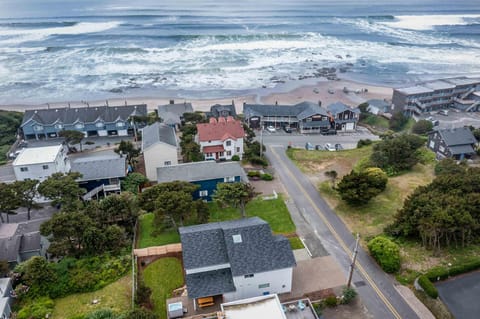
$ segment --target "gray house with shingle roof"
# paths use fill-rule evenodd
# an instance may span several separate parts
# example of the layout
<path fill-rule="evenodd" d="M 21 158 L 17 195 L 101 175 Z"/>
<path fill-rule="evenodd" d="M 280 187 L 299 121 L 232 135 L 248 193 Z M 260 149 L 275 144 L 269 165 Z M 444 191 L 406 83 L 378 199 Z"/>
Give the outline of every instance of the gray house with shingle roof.
<path fill-rule="evenodd" d="M 233 99 L 231 104 L 224 105 L 216 104 L 212 106 L 211 106 L 210 110 L 211 111 L 206 113 L 207 118 L 214 117 L 214 118 L 225 117 L 232 116 L 230 117 L 236 118 L 237 116 L 234 102 Z"/>
<path fill-rule="evenodd" d="M 225 302 L 269 294 L 291 292 L 293 268 L 296 264 L 288 239 L 279 235 L 273 235 L 268 223 L 257 217 L 231 221 L 212 223 L 179 228 L 183 253 L 183 261 L 186 277 L 186 284 L 189 297 L 195 299 L 212 296 L 222 295 Z"/>
<path fill-rule="evenodd" d="M 25 111 L 22 123 L 20 127 L 23 133 L 25 139 L 34 139 L 57 137 L 59 132 L 63 130 L 74 130 L 82 132 L 87 136 L 125 136 L 133 133 L 134 128 L 131 122 L 133 116 L 147 116 L 147 107 L 144 103 L 140 105 L 112 106 L 104 106 L 73 108 L 56 108 L 29 110 Z"/>
<path fill-rule="evenodd" d="M 270 126 L 277 128 L 284 128 L 286 127 L 296 129 L 303 133 L 330 133 L 331 130 L 344 131 L 351 131 L 355 130 L 358 119 L 359 110 L 353 109 L 341 103 L 337 103 L 330 105 L 325 109 L 316 103 L 308 102 L 302 102 L 295 105 L 268 105 L 248 104 L 244 103 L 244 113 L 246 122 L 253 128 L 258 128 Z"/>
<path fill-rule="evenodd" d="M 468 127 L 461 127 L 459 128 L 449 129 L 445 129 L 434 131 L 429 134 L 428 147 L 436 153 L 437 159 L 452 158 L 459 160 L 470 157 L 475 154 L 475 145 L 477 141 Z"/>
<path fill-rule="evenodd" d="M 184 119 L 183 115 L 186 113 L 193 113 L 194 111 L 191 103 L 176 103 L 172 99 L 169 104 L 163 105 L 158 106 L 157 111 L 159 116 L 163 121 L 167 125 L 171 126 L 175 128 L 181 125 Z"/>
<path fill-rule="evenodd" d="M 142 129 L 142 152 L 144 157 L 146 174 L 147 178 L 152 181 L 157 181 L 157 168 L 167 166 L 178 164 L 178 143 L 176 134 L 174 128 L 165 124 L 157 122 Z"/>

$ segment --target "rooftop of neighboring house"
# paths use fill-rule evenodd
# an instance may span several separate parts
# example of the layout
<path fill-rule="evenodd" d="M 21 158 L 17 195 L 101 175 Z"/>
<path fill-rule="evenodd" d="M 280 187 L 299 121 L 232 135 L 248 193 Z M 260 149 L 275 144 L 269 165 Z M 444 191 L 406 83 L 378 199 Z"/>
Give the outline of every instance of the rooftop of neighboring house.
<path fill-rule="evenodd" d="M 312 115 L 317 114 L 324 114 L 325 110 L 320 107 L 317 103 L 309 102 L 305 101 L 294 105 L 281 105 L 277 104 L 273 105 L 253 104 L 248 104 L 244 103 L 243 113 L 248 117 L 257 116 L 286 116 L 295 117 L 299 116 L 303 111 Z"/>
<path fill-rule="evenodd" d="M 54 162 L 58 154 L 62 151 L 64 146 L 61 144 L 58 145 L 41 147 L 28 148 L 24 148 L 16 158 L 14 162 L 13 161 L 13 166 L 30 165 L 35 164 L 50 163 Z"/>
<path fill-rule="evenodd" d="M 162 123 L 157 122 L 148 126 L 147 126 L 142 129 L 142 151 L 146 150 L 151 146 L 158 143 L 163 143 L 168 144 L 172 146 L 177 147 L 177 140 L 175 132 L 175 129 L 169 126 Z"/>
<path fill-rule="evenodd" d="M 230 116 L 226 118 L 221 117 L 217 119 L 215 118 L 210 118 L 209 123 L 203 123 L 197 124 L 197 132 L 199 141 L 203 142 L 208 141 L 219 140 L 223 141 L 227 139 L 232 139 L 236 140 L 245 136 L 245 132 L 241 121 L 233 119 L 234 118 Z"/>
<path fill-rule="evenodd" d="M 193 113 L 194 111 L 191 103 L 176 103 L 172 99 L 169 104 L 163 105 L 158 106 L 157 111 L 158 109 L 158 116 L 163 119 L 166 124 L 181 124 L 181 117 L 186 113 Z"/>
<path fill-rule="evenodd" d="M 236 110 L 235 105 L 233 100 L 231 104 L 224 105 L 216 104 L 210 107 L 210 112 L 207 113 L 207 117 L 218 117 L 220 113 L 221 112 L 225 112 L 225 111 L 229 112 L 231 116 L 236 117 Z"/>
<path fill-rule="evenodd" d="M 244 170 L 238 162 L 222 162 L 218 163 L 214 161 L 204 161 L 202 162 L 194 162 L 162 167 L 157 168 L 157 183 L 169 182 L 177 180 L 191 182 L 209 180 L 227 177 L 228 176 L 241 176 L 242 181 L 248 181 Z"/>
<path fill-rule="evenodd" d="M 119 120 L 127 121 L 130 116 L 147 116 L 147 108 L 146 104 L 140 104 L 138 105 L 112 106 L 94 106 L 74 108 L 52 108 L 46 109 L 26 110 L 23 119 L 21 126 L 22 127 L 32 120 L 39 124 L 47 125 L 56 123 L 63 124 L 72 124 L 76 122 L 87 123 L 93 123 L 100 120 L 109 123 Z"/>
<path fill-rule="evenodd" d="M 366 102 L 371 106 L 375 107 L 380 108 L 390 107 L 391 103 L 383 99 L 371 99 Z"/>
<path fill-rule="evenodd" d="M 437 131 L 446 144 L 448 146 L 467 145 L 471 145 L 477 143 L 477 141 L 468 127 L 458 127 L 458 128 L 448 129 L 442 129 Z M 434 135 L 434 132 L 430 133 Z"/>
<path fill-rule="evenodd" d="M 9 262 L 16 262 L 18 257 L 18 254 L 20 250 L 21 242 L 21 236 L 19 235 L 14 235 L 14 236 L 6 238 L 0 238 L 0 260 L 5 260 Z"/>
<path fill-rule="evenodd" d="M 86 157 L 71 158 L 71 171 L 81 173 L 82 177 L 77 181 L 85 181 L 125 177 L 126 175 L 126 156 L 122 156 L 110 150 L 101 152 L 88 154 L 90 155 Z"/>
<path fill-rule="evenodd" d="M 187 287 L 191 298 L 197 298 L 227 292 L 221 289 L 232 289 L 233 283 L 233 276 L 240 276 L 294 267 L 296 263 L 288 239 L 282 236 L 273 235 L 270 227 L 267 222 L 257 217 L 236 220 L 198 225 L 179 228 L 183 252 L 183 261 L 186 274 Z M 209 276 L 207 281 L 202 275 L 202 273 Z"/>
<path fill-rule="evenodd" d="M 360 110 L 357 108 L 353 108 L 341 102 L 334 102 L 336 103 L 329 104 L 327 107 L 327 111 L 334 115 L 340 113 L 341 113 L 347 110 L 356 113 L 360 113 Z"/>
<path fill-rule="evenodd" d="M 9 291 L 6 290 L 10 288 L 11 288 L 10 282 L 11 284 L 11 279 L 10 277 L 6 277 L 4 278 L 0 278 L 0 297 L 9 296 Z M 0 309 L 2 309 L 1 306 Z"/>
<path fill-rule="evenodd" d="M 441 90 L 452 89 L 457 86 L 468 85 L 480 84 L 480 78 L 475 78 L 460 77 L 456 78 L 449 78 L 429 81 L 423 82 L 418 83 L 412 86 L 401 88 L 395 89 L 395 91 L 398 91 L 407 95 L 421 94 L 426 93 L 432 93 L 436 90 Z"/>
<path fill-rule="evenodd" d="M 221 308 L 225 318 L 234 319 L 248 319 L 252 318 L 273 319 L 286 319 L 286 317 L 281 304 L 277 295 L 275 293 L 274 295 L 260 296 L 227 303 L 222 304 Z"/>

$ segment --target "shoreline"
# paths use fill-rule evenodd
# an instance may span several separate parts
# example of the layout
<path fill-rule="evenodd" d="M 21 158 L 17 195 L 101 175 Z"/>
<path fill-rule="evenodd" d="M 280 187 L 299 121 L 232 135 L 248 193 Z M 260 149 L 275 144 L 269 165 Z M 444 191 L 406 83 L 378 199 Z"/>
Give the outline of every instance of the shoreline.
<path fill-rule="evenodd" d="M 107 100 L 110 106 L 120 106 L 126 104 L 146 104 L 149 111 L 155 110 L 158 105 L 168 104 L 170 100 L 175 100 L 176 103 L 187 102 L 191 103 L 195 111 L 208 111 L 213 104 L 230 104 L 234 102 L 238 114 L 243 112 L 243 103 L 256 104 L 270 104 L 293 105 L 304 101 L 319 102 L 324 106 L 337 102 L 341 102 L 354 107 L 370 99 L 384 99 L 391 100 L 393 87 L 374 85 L 343 78 L 335 81 L 318 78 L 301 80 L 300 86 L 289 83 L 283 83 L 270 88 L 258 88 L 236 95 L 233 91 L 230 97 L 208 98 L 190 98 L 186 95 L 182 97 L 176 97 L 174 93 L 170 96 L 156 95 L 135 96 L 135 95 L 118 98 L 110 98 L 80 101 L 47 102 L 36 104 L 21 103 L 0 105 L 0 110 L 15 111 L 23 112 L 30 109 L 60 108 L 67 107 L 87 107 L 87 102 L 90 107 L 105 105 Z M 343 92 L 344 86 L 352 91 L 348 93 Z"/>

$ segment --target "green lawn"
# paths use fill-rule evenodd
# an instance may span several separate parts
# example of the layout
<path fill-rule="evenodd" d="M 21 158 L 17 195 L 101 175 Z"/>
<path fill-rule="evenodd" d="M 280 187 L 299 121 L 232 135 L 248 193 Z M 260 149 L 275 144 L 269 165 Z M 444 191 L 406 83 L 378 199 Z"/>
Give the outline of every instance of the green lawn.
<path fill-rule="evenodd" d="M 382 116 L 378 116 L 373 114 L 366 114 L 364 120 L 363 118 L 360 122 L 370 126 L 375 129 L 387 130 L 389 127 L 389 120 Z"/>
<path fill-rule="evenodd" d="M 287 239 L 289 239 L 292 250 L 301 249 L 305 248 L 302 242 L 299 237 L 291 237 Z"/>
<path fill-rule="evenodd" d="M 101 289 L 94 292 L 74 294 L 61 298 L 55 300 L 55 307 L 51 318 L 60 319 L 67 319 L 86 314 L 95 310 L 107 308 L 119 313 L 129 310 L 131 305 L 131 274 L 125 276 L 113 283 Z M 100 301 L 96 304 L 92 304 L 92 300 L 96 300 Z"/>
<path fill-rule="evenodd" d="M 154 311 L 161 319 L 166 318 L 166 299 L 171 297 L 172 291 L 180 287 L 184 284 L 183 277 L 183 272 L 181 262 L 176 258 L 162 258 L 150 264 L 143 272 L 143 278 L 145 283 L 152 291 L 151 299 L 154 305 Z"/>
<path fill-rule="evenodd" d="M 139 234 L 137 244 L 137 248 L 144 248 L 154 246 L 159 246 L 174 243 L 180 243 L 180 238 L 178 232 L 175 230 L 171 230 L 165 231 L 157 235 L 158 236 L 153 236 L 154 228 L 153 221 L 154 217 L 154 213 L 148 213 L 139 217 Z"/>
<path fill-rule="evenodd" d="M 281 195 L 277 199 L 271 200 L 265 200 L 258 198 L 247 204 L 246 209 L 247 218 L 248 217 L 258 216 L 268 222 L 271 228 L 274 233 L 294 233 L 296 228 L 292 220 L 288 210 Z M 210 222 L 215 222 L 236 219 L 241 217 L 239 210 L 234 208 L 221 208 L 214 202 L 209 203 L 210 213 Z"/>

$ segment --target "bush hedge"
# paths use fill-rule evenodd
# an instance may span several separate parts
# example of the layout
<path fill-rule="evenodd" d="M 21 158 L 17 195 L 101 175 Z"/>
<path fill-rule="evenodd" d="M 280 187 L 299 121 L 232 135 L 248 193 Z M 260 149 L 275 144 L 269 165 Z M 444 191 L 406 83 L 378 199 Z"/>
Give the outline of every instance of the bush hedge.
<path fill-rule="evenodd" d="M 255 156 L 253 156 L 249 159 L 251 164 L 256 165 L 260 165 L 267 168 L 268 164 L 267 160 L 263 157 Z"/>
<path fill-rule="evenodd" d="M 273 176 L 267 173 L 261 175 L 261 179 L 265 181 L 269 181 L 273 180 Z"/>
<path fill-rule="evenodd" d="M 354 300 L 357 295 L 357 292 L 353 288 L 345 286 L 342 290 L 342 295 L 341 304 L 348 304 L 352 301 Z"/>
<path fill-rule="evenodd" d="M 427 276 L 423 275 L 418 278 L 418 282 L 421 287 L 422 287 L 426 294 L 432 298 L 436 299 L 438 296 L 438 292 L 436 288 L 433 284 L 428 278 Z"/>
<path fill-rule="evenodd" d="M 261 177 L 261 173 L 258 171 L 248 171 L 247 176 L 250 177 Z"/>
<path fill-rule="evenodd" d="M 357 143 L 357 148 L 359 148 L 370 145 L 373 143 L 372 140 L 368 139 L 360 139 Z"/>
<path fill-rule="evenodd" d="M 17 317 L 19 319 L 40 319 L 49 318 L 46 316 L 53 312 L 54 306 L 54 301 L 47 297 L 43 297 L 32 301 L 26 305 L 18 312 Z"/>
<path fill-rule="evenodd" d="M 233 161 L 240 161 L 240 157 L 237 155 L 233 155 L 231 159 Z"/>
<path fill-rule="evenodd" d="M 425 275 L 430 281 L 435 282 L 435 281 L 447 279 L 448 277 L 457 275 L 472 271 L 480 268 L 480 257 L 479 259 L 471 260 L 467 262 L 452 266 L 448 267 L 441 266 L 435 267 L 429 270 Z"/>
<path fill-rule="evenodd" d="M 377 236 L 368 242 L 368 247 L 372 256 L 378 263 L 385 272 L 389 273 L 393 273 L 399 271 L 401 265 L 400 258 L 400 251 L 398 245 L 389 239 L 383 236 Z"/>
<path fill-rule="evenodd" d="M 338 301 L 336 296 L 332 294 L 332 295 L 327 296 L 325 299 L 325 305 L 328 307 L 336 307 L 338 303 Z"/>

